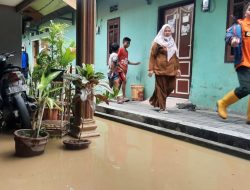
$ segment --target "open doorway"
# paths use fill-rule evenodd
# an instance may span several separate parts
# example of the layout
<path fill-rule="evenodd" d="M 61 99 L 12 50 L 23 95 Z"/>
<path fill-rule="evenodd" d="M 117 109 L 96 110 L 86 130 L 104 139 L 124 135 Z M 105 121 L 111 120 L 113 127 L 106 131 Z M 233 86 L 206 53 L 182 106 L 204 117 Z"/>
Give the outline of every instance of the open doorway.
<path fill-rule="evenodd" d="M 34 67 L 37 63 L 37 59 L 39 52 L 39 40 L 34 40 L 36 41 L 32 41 L 32 49 L 33 61 L 33 65 Z"/>

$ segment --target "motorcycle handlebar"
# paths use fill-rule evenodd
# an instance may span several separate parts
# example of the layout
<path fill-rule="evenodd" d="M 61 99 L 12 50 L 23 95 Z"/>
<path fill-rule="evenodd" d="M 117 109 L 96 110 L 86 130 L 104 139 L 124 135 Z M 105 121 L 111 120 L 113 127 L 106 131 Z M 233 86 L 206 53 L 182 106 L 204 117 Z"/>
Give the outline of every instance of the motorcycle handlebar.
<path fill-rule="evenodd" d="M 0 56 L 5 56 L 7 58 L 13 57 L 14 56 L 16 52 L 14 51 L 11 52 L 1 53 L 0 52 Z"/>

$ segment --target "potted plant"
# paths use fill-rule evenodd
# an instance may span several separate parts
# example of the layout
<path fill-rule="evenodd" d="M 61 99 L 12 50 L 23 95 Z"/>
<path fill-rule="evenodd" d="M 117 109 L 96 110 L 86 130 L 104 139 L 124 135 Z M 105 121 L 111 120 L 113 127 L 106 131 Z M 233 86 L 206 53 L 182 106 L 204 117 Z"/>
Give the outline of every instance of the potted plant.
<path fill-rule="evenodd" d="M 54 88 L 61 87 L 63 86 L 63 81 L 62 77 L 63 73 L 69 71 L 72 63 L 76 57 L 76 52 L 74 51 L 75 47 L 75 42 L 68 42 L 63 34 L 68 26 L 67 24 L 59 23 L 55 23 L 51 20 L 50 25 L 43 27 L 40 31 L 44 32 L 48 32 L 48 37 L 42 39 L 45 45 L 45 46 L 39 54 L 37 60 L 37 64 L 34 68 L 32 75 L 32 85 L 36 87 L 38 81 L 41 77 L 43 72 L 47 75 L 52 72 L 60 71 L 60 74 L 53 80 L 53 84 Z M 58 120 L 59 110 L 55 107 L 50 110 L 47 106 L 45 109 L 44 120 Z M 59 97 L 61 96 L 60 91 L 54 92 L 54 97 Z M 61 101 L 59 98 L 57 101 Z"/>
<path fill-rule="evenodd" d="M 40 82 L 38 86 L 39 94 L 39 96 L 37 100 L 38 109 L 36 113 L 34 114 L 33 123 L 33 129 L 21 129 L 14 132 L 16 155 L 19 156 L 25 157 L 39 155 L 43 153 L 45 149 L 46 143 L 47 145 L 49 135 L 45 130 L 41 128 L 44 111 L 46 104 L 49 108 L 53 108 L 55 106 L 61 109 L 56 103 L 54 99 L 50 96 L 52 92 L 54 92 L 61 89 L 56 89 L 52 88 L 51 84 L 52 80 L 56 78 L 60 73 L 61 72 L 53 72 L 46 76 L 43 72 Z"/>
<path fill-rule="evenodd" d="M 77 141 L 76 139 L 68 139 L 63 141 L 63 145 L 64 144 L 66 149 L 73 150 L 78 150 L 83 149 L 88 147 L 91 142 L 90 140 L 86 139 L 81 139 L 81 132 L 80 130 Z M 83 120 L 81 117 L 82 121 L 82 128 L 83 126 Z"/>
<path fill-rule="evenodd" d="M 114 93 L 112 89 L 109 86 L 108 82 L 104 80 L 105 77 L 103 73 L 99 72 L 95 72 L 94 67 L 92 64 L 83 64 L 82 67 L 78 66 L 76 66 L 77 74 L 64 74 L 64 78 L 67 80 L 70 80 L 77 89 L 76 92 L 74 99 L 73 97 L 75 104 L 79 101 L 90 101 L 93 112 L 95 111 L 95 107 L 97 103 L 104 102 L 108 104 L 109 103 L 107 93 L 112 94 Z"/>
<path fill-rule="evenodd" d="M 68 70 L 72 63 L 75 59 L 76 57 L 75 46 L 75 42 L 67 40 L 64 35 L 65 31 L 68 26 L 67 24 L 57 23 L 53 23 L 55 22 L 51 21 L 49 26 L 42 27 L 40 30 L 42 32 L 48 32 L 48 37 L 42 39 L 43 43 L 45 44 L 43 48 L 38 55 L 37 62 L 35 66 L 32 74 L 32 78 L 33 82 L 37 82 L 41 77 L 44 71 L 46 75 L 52 71 L 52 72 L 56 70 L 63 71 Z M 64 73 L 60 73 L 61 76 Z M 56 79 L 59 77 L 57 75 Z"/>
<path fill-rule="evenodd" d="M 87 101 L 90 103 L 93 114 L 97 103 L 104 101 L 108 104 L 108 99 L 107 92 L 108 92 L 113 95 L 113 91 L 109 86 L 108 82 L 107 82 L 103 80 L 105 77 L 103 73 L 99 72 L 95 72 L 94 67 L 92 64 L 83 64 L 82 67 L 78 66 L 76 67 L 77 73 L 78 74 L 64 74 L 64 78 L 67 80 L 71 81 L 76 88 L 76 93 L 73 99 L 74 104 L 75 104 L 81 101 Z M 76 140 L 65 140 L 64 143 L 67 147 L 76 147 L 77 150 L 80 144 L 88 143 L 84 139 L 80 139 L 81 135 L 80 134 L 81 129 L 79 132 L 79 138 Z M 72 113 L 75 113 L 74 109 Z M 73 120 L 71 124 L 75 122 Z M 82 117 L 81 120 L 83 120 Z"/>
<path fill-rule="evenodd" d="M 76 52 L 74 51 L 75 47 L 75 43 L 72 41 L 73 42 L 68 42 L 65 37 L 64 35 L 65 31 L 68 26 L 67 24 L 61 23 L 55 23 L 51 21 L 49 26 L 47 26 L 40 29 L 44 32 L 48 30 L 48 37 L 44 38 L 43 40 L 46 45 L 47 43 L 47 48 L 45 48 L 42 52 L 41 50 L 41 54 L 38 59 L 41 58 L 41 62 L 45 57 L 45 60 L 49 66 L 48 68 L 48 72 L 52 71 L 61 71 L 59 75 L 53 80 L 58 81 L 62 81 L 62 76 L 65 71 L 67 71 L 76 57 Z"/>

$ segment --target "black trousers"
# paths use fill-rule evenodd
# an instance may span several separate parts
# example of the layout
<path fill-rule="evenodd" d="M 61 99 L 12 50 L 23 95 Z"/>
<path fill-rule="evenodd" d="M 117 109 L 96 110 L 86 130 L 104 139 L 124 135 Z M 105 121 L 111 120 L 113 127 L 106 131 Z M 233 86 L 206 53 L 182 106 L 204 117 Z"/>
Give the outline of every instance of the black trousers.
<path fill-rule="evenodd" d="M 24 74 L 25 79 L 28 79 L 28 69 L 23 68 L 22 70 L 23 76 Z"/>
<path fill-rule="evenodd" d="M 250 68 L 246 67 L 241 67 L 237 69 L 237 73 L 240 86 L 235 89 L 235 94 L 239 99 L 243 98 L 248 95 L 250 94 Z"/>

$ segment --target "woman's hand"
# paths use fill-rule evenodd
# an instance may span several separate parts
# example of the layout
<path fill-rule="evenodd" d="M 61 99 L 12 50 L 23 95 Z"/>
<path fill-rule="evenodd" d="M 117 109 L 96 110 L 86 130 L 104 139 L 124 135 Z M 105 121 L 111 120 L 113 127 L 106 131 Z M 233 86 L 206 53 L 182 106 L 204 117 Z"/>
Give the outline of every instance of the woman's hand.
<path fill-rule="evenodd" d="M 177 71 L 177 75 L 175 76 L 180 77 L 181 75 L 181 70 L 179 68 Z"/>
<path fill-rule="evenodd" d="M 149 77 L 153 77 L 151 76 L 155 73 L 153 71 L 149 71 L 148 74 Z"/>

